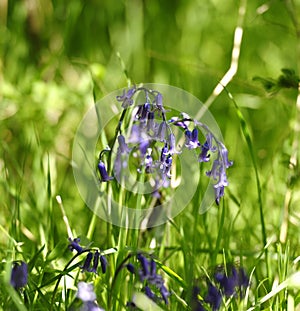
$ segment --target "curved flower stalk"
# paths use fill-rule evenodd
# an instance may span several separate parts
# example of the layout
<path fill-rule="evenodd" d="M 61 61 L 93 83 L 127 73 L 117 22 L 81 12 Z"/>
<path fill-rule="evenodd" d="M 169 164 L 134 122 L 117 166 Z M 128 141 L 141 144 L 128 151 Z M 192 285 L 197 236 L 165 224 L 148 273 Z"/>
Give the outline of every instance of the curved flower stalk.
<path fill-rule="evenodd" d="M 116 97 L 116 100 L 121 103 L 124 109 L 117 126 L 115 137 L 109 150 L 103 150 L 100 152 L 99 159 L 97 166 L 101 182 L 108 182 L 114 178 L 120 181 L 122 178 L 128 181 L 130 167 L 134 166 L 137 173 L 143 174 L 147 175 L 153 186 L 152 194 L 158 196 L 158 189 L 162 187 L 166 188 L 170 186 L 170 180 L 172 177 L 172 172 L 177 169 L 175 164 L 176 155 L 181 153 L 184 149 L 198 153 L 198 162 L 210 162 L 212 159 L 212 168 L 205 174 L 214 181 L 215 202 L 218 206 L 221 198 L 224 196 L 224 188 L 228 186 L 227 175 L 227 169 L 234 163 L 228 160 L 228 151 L 224 144 L 217 138 L 207 125 L 197 120 L 193 119 L 184 112 L 178 116 L 172 111 L 165 110 L 163 96 L 160 92 L 143 87 L 135 86 L 123 91 L 122 95 Z M 108 172 L 102 158 L 105 151 L 110 153 L 108 159 L 113 161 L 113 163 L 108 163 L 108 167 L 113 167 L 114 177 L 109 175 L 113 172 Z M 179 132 L 184 133 L 185 138 L 185 142 L 183 146 L 179 146 Z M 112 151 L 116 147 L 116 155 L 113 160 Z M 123 125 L 124 120 L 130 120 L 129 124 Z M 204 136 L 204 142 L 200 141 L 202 136 Z"/>
<path fill-rule="evenodd" d="M 82 273 L 86 272 L 91 273 L 98 274 L 99 266 L 100 263 L 102 274 L 106 273 L 108 263 L 106 258 L 104 254 L 97 248 L 93 248 L 83 247 L 80 244 L 80 238 L 73 238 L 75 239 L 69 237 L 68 240 L 69 241 L 68 248 L 71 252 L 75 251 L 76 252 L 68 262 L 60 275 L 58 275 L 56 283 L 53 290 L 52 295 L 51 306 L 50 311 L 53 310 L 54 303 L 56 294 L 60 283 L 62 278 L 66 273 L 67 271 L 71 271 L 79 267 Z M 97 304 L 92 284 L 88 284 L 84 282 L 78 282 L 78 290 L 77 297 L 82 300 L 83 304 L 81 310 L 93 311 L 99 310 L 99 311 L 103 310 Z M 76 263 L 72 266 L 71 265 L 75 260 L 85 255 L 84 259 L 80 262 Z"/>
<path fill-rule="evenodd" d="M 80 239 L 81 238 L 76 238 L 72 240 L 73 239 L 69 238 L 69 243 L 68 247 L 70 251 L 76 250 L 78 255 L 83 254 L 81 253 L 87 252 L 87 254 L 84 261 L 82 267 L 81 265 L 82 272 L 92 272 L 96 274 L 97 274 L 99 263 L 100 263 L 102 273 L 104 274 L 106 272 L 107 268 L 107 260 L 105 256 L 101 254 L 101 252 L 97 249 L 84 249 L 79 245 Z"/>

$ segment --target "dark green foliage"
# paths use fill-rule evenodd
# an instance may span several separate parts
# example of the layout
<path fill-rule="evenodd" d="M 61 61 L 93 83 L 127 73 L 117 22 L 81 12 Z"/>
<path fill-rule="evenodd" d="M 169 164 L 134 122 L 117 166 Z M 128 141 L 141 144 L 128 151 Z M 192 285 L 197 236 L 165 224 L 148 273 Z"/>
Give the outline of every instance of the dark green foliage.
<path fill-rule="evenodd" d="M 203 286 L 213 280 L 215 267 L 237 261 L 250 275 L 250 289 L 244 300 L 227 298 L 227 310 L 297 310 L 300 304 L 299 283 L 290 284 L 290 276 L 299 271 L 300 227 L 299 206 L 299 109 L 296 105 L 299 85 L 299 4 L 295 1 L 247 1 L 240 55 L 237 74 L 210 106 L 210 110 L 217 121 L 234 165 L 228 174 L 229 184 L 219 206 L 199 215 L 199 205 L 204 194 L 205 179 L 200 177 L 197 191 L 184 211 L 164 225 L 148 230 L 129 230 L 108 224 L 94 215 L 82 200 L 73 177 L 72 144 L 79 124 L 89 107 L 114 90 L 127 87 L 129 83 L 149 82 L 170 84 L 186 90 L 205 102 L 229 67 L 233 45 L 233 36 L 239 14 L 237 1 L 227 1 L 91 0 L 28 0 L 24 1 L 0 1 L 0 284 L 0 310 L 76 310 L 84 304 L 76 297 L 78 280 L 93 283 L 98 305 L 110 311 L 123 311 L 135 292 L 144 293 L 142 283 L 133 281 L 135 276 L 118 268 L 127 257 L 140 251 L 155 259 L 169 292 L 169 307 L 161 303 L 162 310 L 189 310 L 193 286 L 199 284 L 204 287 L 196 295 L 195 306 L 208 306 L 204 299 L 208 289 Z M 107 260 L 106 273 L 102 273 L 99 263 L 98 273 L 80 272 L 87 253 L 79 254 L 68 250 L 68 239 L 79 236 L 84 247 L 103 251 Z M 13 261 L 28 263 L 28 284 L 16 290 L 9 284 Z M 136 208 L 153 205 L 151 196 L 143 201 L 138 195 L 122 191 L 122 187 L 113 182 L 110 191 L 115 193 L 117 200 L 130 202 Z M 120 115 L 115 117 L 101 134 L 101 148 L 111 145 Z M 198 169 L 205 174 L 207 168 L 202 162 Z M 168 193 L 163 191 L 161 200 L 167 199 Z M 97 159 L 87 159 L 96 166 Z M 283 289 L 275 293 L 278 283 Z M 99 108 L 98 114 L 106 113 Z"/>

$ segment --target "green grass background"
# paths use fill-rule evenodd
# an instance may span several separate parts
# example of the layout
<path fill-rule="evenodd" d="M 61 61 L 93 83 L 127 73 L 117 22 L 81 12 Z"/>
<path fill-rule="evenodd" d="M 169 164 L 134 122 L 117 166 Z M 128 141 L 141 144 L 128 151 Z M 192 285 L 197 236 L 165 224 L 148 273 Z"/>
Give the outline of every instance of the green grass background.
<path fill-rule="evenodd" d="M 205 102 L 230 65 L 234 30 L 237 25 L 239 2 L 231 0 L 183 1 L 134 0 L 130 1 L 79 1 L 35 0 L 18 1 L 0 0 L 0 210 L 1 306 L 8 303 L 7 292 L 13 295 L 8 286 L 8 262 L 19 258 L 31 263 L 31 280 L 27 308 L 39 310 L 45 301 L 50 301 L 53 283 L 33 296 L 32 292 L 62 269 L 71 256 L 66 249 L 68 234 L 55 195 L 60 195 L 74 235 L 87 237 L 103 250 L 119 245 L 119 253 L 110 256 L 110 275 L 97 278 L 100 305 L 107 306 L 107 294 L 116 264 L 126 256 L 125 245 L 148 250 L 153 235 L 161 239 L 161 245 L 155 251 L 156 256 L 188 284 L 205 274 L 203 270 L 228 261 L 238 261 L 250 272 L 254 270 L 248 308 L 269 292 L 275 284 L 285 281 L 290 274 L 297 271 L 300 242 L 299 234 L 300 218 L 299 150 L 295 143 L 300 137 L 293 127 L 299 120 L 300 112 L 296 110 L 297 88 L 285 88 L 273 93 L 267 92 L 254 77 L 278 79 L 282 68 L 289 68 L 299 74 L 300 62 L 299 36 L 300 1 L 247 1 L 245 19 L 243 25 L 244 32 L 237 74 L 227 87 L 241 111 L 252 140 L 254 158 L 257 164 L 267 242 L 268 258 L 263 251 L 262 228 L 254 167 L 239 116 L 233 102 L 226 91 L 217 97 L 210 109 L 221 129 L 234 166 L 229 169 L 229 185 L 220 208 L 213 207 L 204 215 L 196 214 L 195 201 L 174 219 L 174 223 L 142 236 L 140 232 L 111 227 L 101 220 L 96 218 L 95 228 L 88 234 L 93 214 L 79 196 L 73 176 L 71 162 L 72 139 L 84 114 L 93 103 L 112 91 L 128 86 L 124 68 L 133 83 L 148 82 L 169 84 L 186 90 Z M 289 297 L 296 309 L 299 302 L 299 293 L 293 287 L 283 295 L 269 300 L 262 309 L 284 311 Z M 287 237 L 280 242 L 280 228 L 285 220 L 284 205 L 290 193 Z M 174 276 L 170 276 L 167 286 L 179 295 L 183 289 Z M 114 310 L 122 310 L 127 297 L 114 297 Z M 188 308 L 173 295 L 171 310 Z M 60 296 L 61 304 L 65 306 L 72 300 L 73 289 L 65 299 Z M 292 168 L 289 164 L 291 154 L 296 154 L 297 166 Z M 125 275 L 120 275 L 116 287 L 123 286 Z"/>

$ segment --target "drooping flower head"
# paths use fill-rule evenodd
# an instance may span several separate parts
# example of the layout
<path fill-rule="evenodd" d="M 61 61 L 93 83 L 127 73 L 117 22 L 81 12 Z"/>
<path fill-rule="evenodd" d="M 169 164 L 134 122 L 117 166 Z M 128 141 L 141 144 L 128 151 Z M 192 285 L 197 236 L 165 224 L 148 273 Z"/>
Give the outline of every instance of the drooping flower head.
<path fill-rule="evenodd" d="M 116 97 L 117 101 L 122 102 L 122 107 L 126 109 L 127 108 L 133 104 L 133 100 L 132 98 L 136 91 L 136 89 L 134 86 L 133 88 L 129 88 L 128 91 L 126 91 L 124 90 L 122 95 Z"/>
<path fill-rule="evenodd" d="M 158 197 L 160 196 L 157 186 L 166 188 L 172 185 L 169 181 L 172 177 L 172 167 L 176 165 L 176 155 L 181 153 L 184 148 L 198 154 L 198 161 L 205 163 L 212 162 L 211 169 L 207 171 L 206 175 L 212 179 L 215 195 L 215 201 L 218 206 L 221 199 L 224 195 L 224 188 L 228 186 L 227 175 L 227 169 L 233 164 L 228 159 L 228 150 L 222 142 L 210 129 L 207 125 L 197 120 L 192 119 L 189 115 L 182 111 L 177 115 L 172 111 L 166 110 L 164 106 L 164 96 L 158 91 L 141 86 L 135 86 L 123 91 L 123 94 L 116 97 L 117 101 L 121 103 L 124 109 L 118 124 L 112 146 L 110 146 L 110 153 L 115 152 L 116 156 L 107 157 L 115 163 L 109 163 L 107 167 L 112 167 L 118 182 L 121 175 L 125 181 L 128 179 L 129 168 L 136 167 L 137 173 L 146 173 L 148 179 L 153 188 L 151 192 Z M 100 156 L 97 166 L 101 182 L 108 182 L 113 179 L 110 171 L 108 172 L 105 164 Z M 179 142 L 180 135 L 176 136 L 178 132 L 184 132 L 185 142 L 182 146 Z M 205 137 L 202 140 L 200 132 Z M 124 125 L 124 121 L 129 123 Z"/>
<path fill-rule="evenodd" d="M 204 300 L 211 305 L 213 311 L 217 311 L 220 307 L 222 300 L 222 295 L 219 289 L 216 287 L 211 283 L 209 283 L 208 286 L 208 290 L 207 295 L 206 295 Z"/>
<path fill-rule="evenodd" d="M 80 239 L 81 238 L 77 238 L 73 239 L 69 238 L 69 243 L 68 247 L 70 251 L 76 250 L 77 251 L 77 255 L 86 253 L 83 263 L 80 267 L 81 267 L 82 272 L 90 272 L 97 273 L 99 264 L 100 262 L 102 272 L 105 273 L 107 268 L 107 260 L 105 256 L 101 254 L 101 251 L 97 249 L 85 249 L 81 246 L 79 245 Z"/>
<path fill-rule="evenodd" d="M 23 287 L 27 285 L 28 279 L 28 267 L 26 263 L 22 261 L 20 262 L 15 262 L 13 263 L 13 267 L 11 272 L 10 283 L 15 289 L 18 289 Z"/>
<path fill-rule="evenodd" d="M 98 169 L 100 174 L 101 180 L 101 182 L 107 182 L 113 179 L 113 177 L 108 175 L 104 162 L 100 160 L 98 163 Z"/>
<path fill-rule="evenodd" d="M 70 251 L 76 250 L 78 253 L 82 253 L 83 249 L 79 244 L 80 240 L 80 238 L 71 239 L 69 236 L 68 241 L 69 239 L 69 243 L 68 247 Z"/>

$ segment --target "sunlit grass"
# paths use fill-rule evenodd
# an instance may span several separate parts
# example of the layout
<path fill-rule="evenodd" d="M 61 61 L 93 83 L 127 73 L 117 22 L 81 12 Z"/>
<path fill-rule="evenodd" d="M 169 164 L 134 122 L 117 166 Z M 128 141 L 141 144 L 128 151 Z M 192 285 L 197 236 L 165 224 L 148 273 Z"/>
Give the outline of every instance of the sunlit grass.
<path fill-rule="evenodd" d="M 244 30 L 238 62 L 238 70 L 223 90 L 211 97 L 213 90 L 229 68 L 234 30 L 237 25 L 238 12 L 236 2 L 209 1 L 163 2 L 116 1 L 85 4 L 78 0 L 67 3 L 46 0 L 42 4 L 33 0 L 31 10 L 25 2 L 1 2 L 0 49 L 0 193 L 1 216 L 0 221 L 0 309 L 9 310 L 79 310 L 83 303 L 77 296 L 79 281 L 92 283 L 99 307 L 108 310 L 126 310 L 128 302 L 133 302 L 142 310 L 198 310 L 193 303 L 193 287 L 198 286 L 200 290 L 196 300 L 210 311 L 211 307 L 206 300 L 209 282 L 218 285 L 214 277 L 216 271 L 224 271 L 230 275 L 229 267 L 244 268 L 250 281 L 241 300 L 238 295 L 222 297 L 221 310 L 295 310 L 300 306 L 299 251 L 300 202 L 299 181 L 299 95 L 296 89 L 299 82 L 299 24 L 295 12 L 300 9 L 292 1 L 270 2 L 261 6 L 245 0 L 245 19 L 240 21 Z M 219 206 L 215 205 L 203 214 L 199 214 L 199 204 L 203 197 L 202 180 L 189 205 L 177 216 L 161 226 L 143 230 L 122 228 L 112 225 L 97 217 L 83 202 L 73 178 L 72 145 L 76 130 L 86 111 L 105 95 L 118 88 L 126 86 L 130 83 L 147 82 L 166 83 L 184 89 L 210 105 L 210 110 L 220 127 L 234 165 L 228 172 L 229 185 Z M 143 253 L 148 260 L 155 260 L 158 274 L 162 276 L 170 294 L 167 305 L 161 300 L 150 300 L 137 276 L 129 272 L 126 266 L 130 262 L 140 269 L 137 253 Z M 129 202 L 135 209 L 154 202 L 131 194 L 115 184 L 100 189 L 115 194 L 118 203 Z M 104 254 L 108 263 L 106 272 L 102 273 L 99 265 L 97 274 L 81 271 L 89 249 Z M 9 284 L 14 260 L 28 264 L 28 285 L 16 290 Z M 115 120 L 101 136 L 97 148 L 107 148 L 114 136 Z M 80 254 L 68 249 L 68 238 L 77 238 L 85 251 Z M 200 164 L 199 169 L 204 172 L 207 168 Z M 152 288 L 160 298 L 159 290 Z M 109 204 L 109 199 L 99 203 Z"/>

